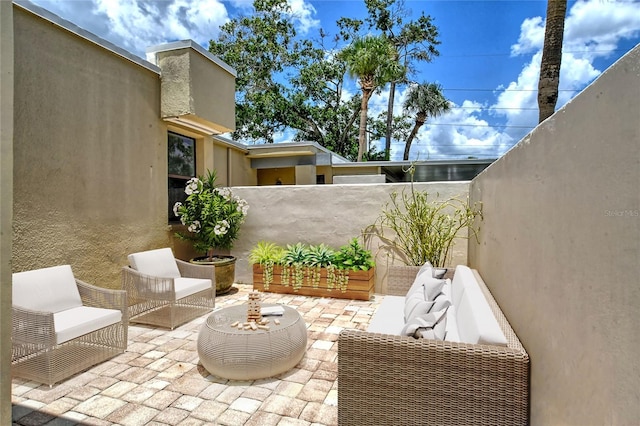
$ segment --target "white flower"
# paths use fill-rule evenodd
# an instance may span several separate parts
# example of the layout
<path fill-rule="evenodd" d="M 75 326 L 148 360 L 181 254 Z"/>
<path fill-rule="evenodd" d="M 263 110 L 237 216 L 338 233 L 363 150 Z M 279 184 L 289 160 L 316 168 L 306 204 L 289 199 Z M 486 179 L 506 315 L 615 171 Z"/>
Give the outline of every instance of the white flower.
<path fill-rule="evenodd" d="M 221 187 L 223 188 L 216 188 L 215 191 L 226 200 L 230 200 L 232 196 L 232 194 L 230 188 L 226 187 Z"/>
<path fill-rule="evenodd" d="M 178 211 L 182 204 L 181 202 L 176 202 L 173 207 L 173 211 L 175 216 L 179 216 L 179 211 Z"/>
<path fill-rule="evenodd" d="M 199 192 L 199 187 L 201 183 L 199 179 L 194 177 L 189 180 L 186 185 L 185 189 L 185 193 L 188 195 Z"/>
<path fill-rule="evenodd" d="M 188 227 L 188 231 L 194 233 L 198 233 L 200 230 L 200 222 L 196 220 Z"/>
<path fill-rule="evenodd" d="M 222 235 L 226 234 L 229 228 L 229 224 L 227 220 L 223 220 L 216 224 L 214 228 L 214 233 L 217 235 Z"/>

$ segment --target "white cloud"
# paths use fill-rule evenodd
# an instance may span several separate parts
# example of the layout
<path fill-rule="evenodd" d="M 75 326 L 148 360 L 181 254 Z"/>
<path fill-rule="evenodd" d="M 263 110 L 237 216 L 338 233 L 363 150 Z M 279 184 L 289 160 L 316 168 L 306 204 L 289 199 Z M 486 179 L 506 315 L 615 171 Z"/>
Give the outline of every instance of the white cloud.
<path fill-rule="evenodd" d="M 163 1 L 147 0 L 79 0 L 75 1 L 55 0 L 32 0 L 37 4 L 71 22 L 139 56 L 144 57 L 146 48 L 155 45 L 178 40 L 191 39 L 207 48 L 209 40 L 216 37 L 220 26 L 228 20 L 228 14 L 222 0 L 167 0 Z"/>
<path fill-rule="evenodd" d="M 538 16 L 526 19 L 523 21 L 518 42 L 511 47 L 511 52 L 513 56 L 534 52 L 542 46 L 544 41 L 544 25 L 543 18 Z"/>
<path fill-rule="evenodd" d="M 112 38 L 121 40 L 121 45 L 135 53 L 145 52 L 146 47 L 171 41 L 187 39 L 191 39 L 206 47 L 209 40 L 216 35 L 221 25 L 228 20 L 227 12 L 225 6 L 217 0 L 177 0 L 169 1 L 135 0 L 96 0 L 96 12 L 106 16 L 109 22 L 110 34 Z"/>
<path fill-rule="evenodd" d="M 297 28 L 302 35 L 307 34 L 311 29 L 320 27 L 320 21 L 312 17 L 316 15 L 316 9 L 309 3 L 304 0 L 287 0 L 292 12 L 292 15 L 298 24 Z"/>

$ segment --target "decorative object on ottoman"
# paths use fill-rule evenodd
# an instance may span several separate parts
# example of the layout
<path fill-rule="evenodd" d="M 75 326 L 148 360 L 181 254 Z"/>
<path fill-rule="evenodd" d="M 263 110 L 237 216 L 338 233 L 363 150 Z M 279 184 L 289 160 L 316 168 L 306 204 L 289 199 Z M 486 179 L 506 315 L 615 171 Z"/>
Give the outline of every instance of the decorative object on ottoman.
<path fill-rule="evenodd" d="M 252 322 L 258 323 L 262 320 L 260 304 L 260 292 L 254 291 L 248 294 L 248 298 L 247 321 Z"/>

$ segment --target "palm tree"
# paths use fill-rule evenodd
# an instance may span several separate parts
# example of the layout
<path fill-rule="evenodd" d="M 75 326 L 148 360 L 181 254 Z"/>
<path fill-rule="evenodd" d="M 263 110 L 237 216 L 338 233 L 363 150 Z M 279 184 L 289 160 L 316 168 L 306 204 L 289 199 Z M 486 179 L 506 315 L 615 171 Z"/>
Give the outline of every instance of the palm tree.
<path fill-rule="evenodd" d="M 538 90 L 539 124 L 554 113 L 558 97 L 558 88 L 562 54 L 562 50 L 564 27 L 567 4 L 567 0 L 548 0 L 544 43 L 540 71 Z"/>
<path fill-rule="evenodd" d="M 450 110 L 450 103 L 444 96 L 440 85 L 433 83 L 423 83 L 410 86 L 407 92 L 407 96 L 403 105 L 405 112 L 415 115 L 415 124 L 406 142 L 403 158 L 405 161 L 409 159 L 410 146 L 420 127 L 425 124 L 429 117 L 436 117 Z"/>
<path fill-rule="evenodd" d="M 346 64 L 348 74 L 358 79 L 362 95 L 360 111 L 358 162 L 362 161 L 366 143 L 366 130 L 368 102 L 374 91 L 379 87 L 395 79 L 402 73 L 403 69 L 395 60 L 395 49 L 385 36 L 367 36 L 356 40 L 341 52 L 342 57 Z"/>

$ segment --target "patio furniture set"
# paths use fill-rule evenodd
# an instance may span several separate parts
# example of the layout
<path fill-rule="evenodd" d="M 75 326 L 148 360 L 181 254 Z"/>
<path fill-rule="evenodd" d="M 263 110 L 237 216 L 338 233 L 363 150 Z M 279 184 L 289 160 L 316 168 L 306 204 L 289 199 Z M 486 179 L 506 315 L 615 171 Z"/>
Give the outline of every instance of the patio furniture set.
<path fill-rule="evenodd" d="M 22 272 L 13 274 L 13 299 L 12 374 L 52 386 L 57 382 L 124 352 L 127 346 L 127 332 L 129 322 L 172 329 L 193 319 L 211 312 L 215 303 L 215 267 L 210 265 L 196 265 L 174 258 L 170 247 L 130 254 L 128 258 L 130 265 L 121 269 L 123 290 L 110 290 L 88 284 L 75 278 L 70 264 Z M 240 320 L 243 312 L 247 314 L 246 307 L 237 306 L 218 310 L 208 318 L 200 333 L 198 350 L 203 364 L 211 373 L 230 379 L 254 379 L 273 376 L 294 367 L 304 356 L 307 339 L 305 322 L 296 310 L 285 307 L 283 316 L 268 327 L 261 328 L 258 333 L 230 328 L 228 319 Z"/>
<path fill-rule="evenodd" d="M 344 329 L 338 338 L 338 418 L 341 425 L 363 425 L 376 418 L 376 424 L 526 424 L 528 420 L 529 359 L 527 354 L 477 272 L 458 265 L 453 281 L 445 280 L 434 289 L 435 280 L 429 268 L 390 268 L 389 292 L 372 318 L 368 331 Z M 13 299 L 12 372 L 16 376 L 51 385 L 126 351 L 128 323 L 135 322 L 172 329 L 181 324 L 209 312 L 214 308 L 215 280 L 212 266 L 193 265 L 174 258 L 170 248 L 129 254 L 130 266 L 122 269 L 123 290 L 111 290 L 93 286 L 76 279 L 69 264 L 13 274 Z M 198 338 L 198 353 L 202 364 L 210 373 L 233 380 L 250 380 L 275 376 L 292 368 L 304 358 L 307 342 L 306 323 L 295 309 L 283 306 L 279 314 L 246 328 L 247 305 L 237 305 L 212 312 L 202 326 Z M 417 318 L 405 320 L 417 308 Z M 425 307 L 438 307 L 439 315 Z"/>

